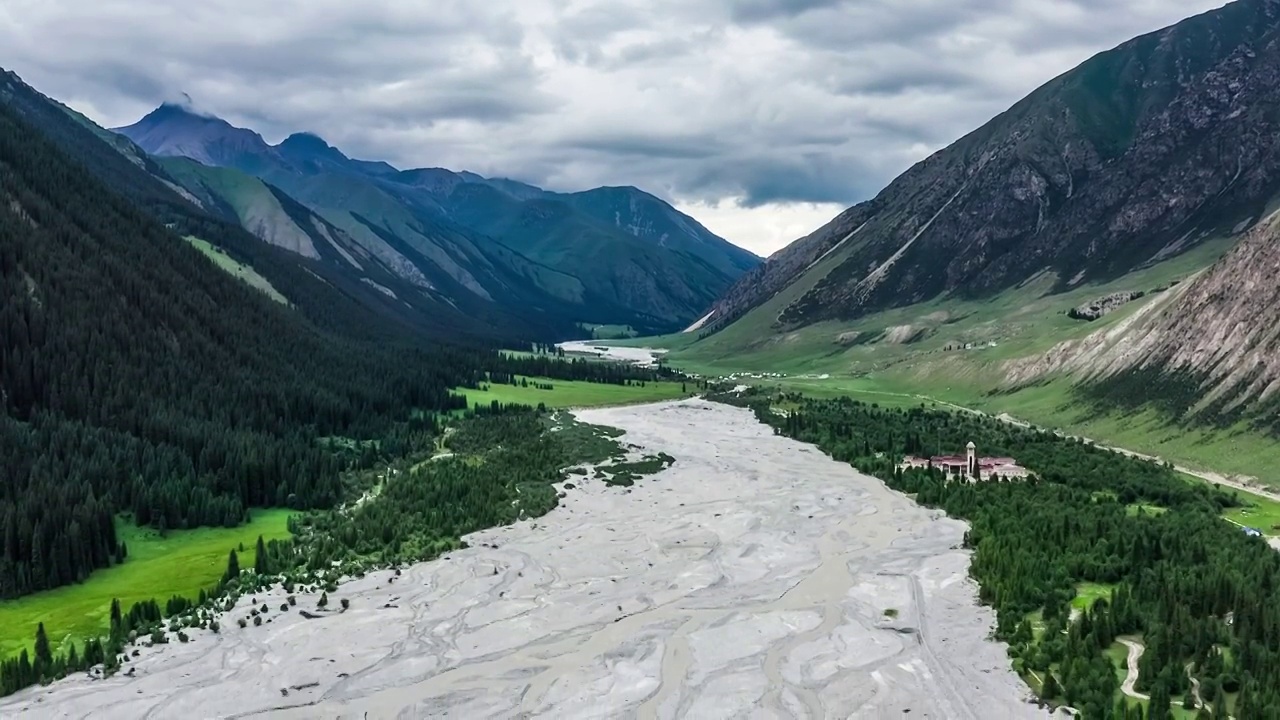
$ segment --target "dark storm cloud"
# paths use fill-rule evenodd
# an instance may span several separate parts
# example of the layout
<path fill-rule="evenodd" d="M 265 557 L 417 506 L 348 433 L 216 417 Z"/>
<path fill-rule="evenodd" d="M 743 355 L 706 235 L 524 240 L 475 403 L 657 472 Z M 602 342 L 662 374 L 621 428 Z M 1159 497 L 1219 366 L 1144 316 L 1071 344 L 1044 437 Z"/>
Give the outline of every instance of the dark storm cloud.
<path fill-rule="evenodd" d="M 853 203 L 870 196 L 909 165 L 986 121 L 1040 84 L 1098 51 L 1219 3 L 1215 0 L 753 0 L 529 0 L 400 2 L 396 0 L 279 0 L 270 4 L 238 0 L 163 5 L 142 0 L 10 0 L 0 5 L 0 63 L 107 126 L 130 123 L 159 102 L 189 92 L 199 107 L 262 132 L 272 142 L 300 129 L 314 131 L 353 155 L 390 161 L 400 166 L 444 166 L 516 178 L 557 189 L 633 184 L 683 202 L 747 208 L 797 202 Z"/>
<path fill-rule="evenodd" d="M 873 195 L 881 184 L 878 178 L 874 178 L 857 162 L 820 153 L 801 153 L 791 157 L 767 157 L 747 158 L 712 170 L 707 181 L 727 187 L 740 186 L 744 192 L 742 203 L 745 207 L 755 207 L 769 203 L 810 202 L 847 204 L 851 197 L 863 198 Z"/>

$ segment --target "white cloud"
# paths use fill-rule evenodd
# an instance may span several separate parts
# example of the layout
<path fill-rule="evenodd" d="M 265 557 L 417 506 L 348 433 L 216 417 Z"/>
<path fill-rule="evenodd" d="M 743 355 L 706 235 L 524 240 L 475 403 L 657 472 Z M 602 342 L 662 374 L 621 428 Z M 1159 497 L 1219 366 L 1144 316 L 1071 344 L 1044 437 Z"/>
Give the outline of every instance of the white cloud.
<path fill-rule="evenodd" d="M 695 218 L 713 232 L 763 257 L 767 256 L 788 243 L 811 232 L 846 208 L 840 203 L 814 203 L 802 202 L 768 203 L 754 207 L 743 207 L 740 198 L 726 198 L 715 201 L 675 202 L 678 209 Z"/>
<path fill-rule="evenodd" d="M 170 6 L 141 0 L 8 0 L 0 9 L 1 62 L 40 89 L 110 126 L 130 123 L 158 103 L 186 91 L 202 107 L 275 140 L 298 130 L 312 130 L 356 157 L 388 160 L 403 167 L 441 166 L 521 179 L 558 190 L 631 183 L 672 200 L 730 239 L 764 253 L 815 228 L 844 206 L 868 197 L 914 162 L 991 118 L 1038 85 L 1088 57 L 1135 35 L 1221 4 L 1221 0 L 792 0 L 434 0 L 430 2 L 311 0 L 217 0 Z"/>

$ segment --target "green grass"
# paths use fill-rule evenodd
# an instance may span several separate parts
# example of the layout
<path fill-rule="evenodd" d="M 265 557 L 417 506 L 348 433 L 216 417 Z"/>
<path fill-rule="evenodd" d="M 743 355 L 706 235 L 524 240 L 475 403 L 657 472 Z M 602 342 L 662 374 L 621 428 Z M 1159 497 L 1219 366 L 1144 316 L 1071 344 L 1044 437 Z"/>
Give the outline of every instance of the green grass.
<path fill-rule="evenodd" d="M 135 602 L 154 598 L 162 606 L 173 594 L 195 598 L 200 590 L 214 587 L 225 571 L 229 551 L 243 544 L 246 552 L 238 553 L 241 567 L 252 567 L 255 560 L 254 545 L 259 534 L 268 540 L 288 537 L 287 522 L 289 510 L 253 510 L 251 523 L 235 528 L 207 528 L 171 531 L 163 538 L 154 530 L 122 521 L 118 523 L 119 538 L 127 544 L 128 556 L 124 563 L 94 572 L 84 583 L 54 589 L 12 600 L 0 600 L 0 658 L 9 657 L 32 644 L 37 624 L 43 621 L 56 653 L 66 639 L 75 639 L 81 645 L 84 638 L 105 633 L 108 626 L 111 599 L 119 599 L 125 611 Z"/>
<path fill-rule="evenodd" d="M 488 404 L 492 402 L 524 404 L 536 406 L 541 402 L 550 408 L 593 407 L 649 402 L 682 398 L 694 394 L 695 387 L 678 382 L 664 381 L 649 381 L 642 387 L 638 385 L 625 386 L 578 381 L 556 380 L 545 378 L 529 378 L 529 387 L 490 384 L 487 390 L 456 388 L 454 392 L 466 395 L 469 405 Z M 534 383 L 551 384 L 554 389 L 544 390 L 533 387 Z"/>
<path fill-rule="evenodd" d="M 1234 244 L 1234 238 L 1220 238 L 1203 244 L 1185 254 L 1107 283 L 1085 285 L 1064 293 L 1052 294 L 1055 278 L 1046 274 L 991 298 L 968 300 L 940 298 L 907 307 L 882 311 L 851 322 L 826 321 L 793 330 L 777 325 L 778 314 L 809 287 L 826 265 L 826 261 L 778 295 L 719 332 L 695 343 L 670 346 L 669 362 L 678 367 L 688 364 L 710 366 L 724 370 L 766 370 L 791 374 L 828 372 L 845 376 L 864 373 L 887 374 L 928 370 L 963 380 L 970 376 L 990 386 L 1004 378 L 996 364 L 1006 359 L 1040 355 L 1064 339 L 1083 337 L 1101 328 L 1112 326 L 1129 316 L 1148 299 L 1131 303 L 1093 323 L 1070 319 L 1065 313 L 1069 308 L 1111 292 L 1126 290 L 1151 291 L 1189 276 L 1212 263 Z M 909 343 L 905 341 L 917 332 L 887 332 L 909 326 L 924 336 Z M 861 338 L 885 332 L 884 340 L 861 344 Z M 974 346 L 969 350 L 953 349 L 968 343 Z"/>
<path fill-rule="evenodd" d="M 634 338 L 638 336 L 638 332 L 629 325 L 579 323 L 579 326 L 592 333 L 592 338 L 598 340 L 608 340 Z"/>
<path fill-rule="evenodd" d="M 1231 510 L 1226 513 L 1224 517 L 1243 526 L 1256 528 L 1266 535 L 1275 536 L 1280 535 L 1280 503 L 1254 495 L 1239 494 L 1246 503 L 1245 507 Z"/>
<path fill-rule="evenodd" d="M 1103 584 L 1087 582 L 1076 585 L 1076 596 L 1072 601 L 1072 607 L 1079 610 L 1085 610 L 1091 607 L 1099 599 L 1108 599 L 1115 586 L 1111 584 Z"/>
<path fill-rule="evenodd" d="M 1122 685 L 1127 676 L 1127 660 L 1128 648 L 1122 643 L 1115 640 L 1104 652 L 1104 657 L 1105 655 L 1115 669 L 1117 681 L 1117 685 Z"/>
<path fill-rule="evenodd" d="M 270 282 L 251 267 L 243 264 L 228 255 L 221 249 L 202 239 L 192 236 L 186 236 L 185 239 L 213 261 L 220 268 L 253 287 L 268 295 L 271 299 L 282 304 L 289 305 L 288 300 L 272 286 Z"/>

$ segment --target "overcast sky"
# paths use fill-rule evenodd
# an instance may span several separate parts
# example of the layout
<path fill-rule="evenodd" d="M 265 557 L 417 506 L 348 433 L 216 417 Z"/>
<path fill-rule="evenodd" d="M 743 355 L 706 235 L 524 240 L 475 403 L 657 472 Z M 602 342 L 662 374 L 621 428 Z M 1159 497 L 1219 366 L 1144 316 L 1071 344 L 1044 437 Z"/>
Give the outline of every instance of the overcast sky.
<path fill-rule="evenodd" d="M 314 131 L 355 157 L 387 160 L 401 167 L 439 166 L 519 179 L 558 191 L 628 183 L 659 194 L 736 243 L 765 255 L 815 228 L 849 205 L 871 196 L 909 165 L 978 126 L 1048 79 L 1126 39 L 1222 4 L 1222 0 L 462 0 L 274 0 L 205 0 L 194 4 L 139 0 L 5 0 L 0 5 L 0 65 L 108 127 L 131 123 L 162 101 L 188 93 L 200 108 L 261 132 L 272 143 L 297 130 Z"/>

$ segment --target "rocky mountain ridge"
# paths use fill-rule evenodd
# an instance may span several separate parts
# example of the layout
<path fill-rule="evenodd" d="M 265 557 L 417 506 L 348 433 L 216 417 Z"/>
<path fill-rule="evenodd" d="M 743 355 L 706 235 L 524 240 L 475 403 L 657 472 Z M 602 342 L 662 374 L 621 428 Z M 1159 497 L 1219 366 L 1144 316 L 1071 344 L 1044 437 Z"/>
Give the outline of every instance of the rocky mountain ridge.
<path fill-rule="evenodd" d="M 556 193 L 515 181 L 435 168 L 400 170 L 386 163 L 352 159 L 313 133 L 296 133 L 273 147 L 255 132 L 173 105 L 163 105 L 133 125 L 117 130 L 157 157 L 186 157 L 205 165 L 247 173 L 287 193 L 411 281 L 449 293 L 461 293 L 507 306 L 532 304 L 577 321 L 630 325 L 656 331 L 682 327 L 738 276 L 759 263 L 758 257 L 723 240 L 658 198 L 634 188 L 600 188 L 579 193 Z M 265 238 L 276 235 L 258 226 L 251 228 Z"/>
<path fill-rule="evenodd" d="M 1280 323 L 1275 322 L 1280 303 L 1280 285 L 1274 280 L 1280 269 L 1280 215 L 1273 212 L 1248 231 L 1237 245 L 1211 266 L 1167 291 L 1143 298 L 1139 310 L 1119 323 L 1079 339 L 1062 341 L 1041 357 L 1010 360 L 1004 366 L 1007 389 L 1026 386 L 1060 373 L 1071 377 L 1084 388 L 1109 401 L 1138 407 L 1154 401 L 1183 418 L 1196 416 L 1229 424 L 1247 414 L 1279 431 L 1275 414 L 1268 411 L 1280 402 Z"/>
<path fill-rule="evenodd" d="M 424 281 L 413 282 L 334 225 L 267 184 L 238 171 L 212 168 L 184 158 L 153 158 L 128 138 L 111 132 L 25 84 L 15 73 L 0 73 L 0 104 L 14 110 L 93 176 L 180 235 L 195 237 L 212 245 L 238 263 L 253 269 L 284 295 L 290 305 L 320 327 L 371 339 L 401 338 L 420 334 L 458 339 L 539 338 L 573 331 L 572 323 L 533 304 L 508 308 L 460 293 L 445 294 Z M 270 245 L 244 228 L 260 232 L 278 245 Z"/>
<path fill-rule="evenodd" d="M 1061 290 L 1110 279 L 1180 253 L 1209 238 L 1246 230 L 1280 191 L 1279 115 L 1280 51 L 1277 42 L 1278 0 L 1240 0 L 1131 41 L 1098 55 L 1048 83 L 982 127 L 912 167 L 871 200 L 852 207 L 827 226 L 778 253 L 733 286 L 712 307 L 708 329 L 717 329 L 770 302 L 767 321 L 780 331 L 830 319 L 846 319 L 943 296 L 974 298 L 998 293 L 1048 270 Z"/>

